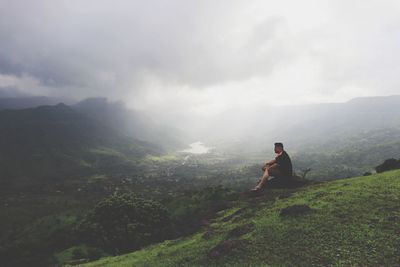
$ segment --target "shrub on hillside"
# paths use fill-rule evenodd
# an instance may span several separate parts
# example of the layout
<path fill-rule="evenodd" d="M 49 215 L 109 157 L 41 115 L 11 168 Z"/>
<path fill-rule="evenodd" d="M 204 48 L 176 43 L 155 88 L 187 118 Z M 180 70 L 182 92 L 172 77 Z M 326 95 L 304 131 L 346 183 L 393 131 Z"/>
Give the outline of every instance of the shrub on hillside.
<path fill-rule="evenodd" d="M 233 191 L 220 185 L 207 187 L 199 190 L 188 191 L 183 194 L 185 195 L 174 196 L 173 200 L 168 203 L 168 207 L 170 211 L 174 227 L 174 232 L 175 238 L 184 235 L 193 233 L 199 229 L 207 219 L 217 212 L 226 208 L 229 207 L 231 201 L 237 199 L 238 195 Z"/>
<path fill-rule="evenodd" d="M 92 211 L 88 213 L 77 229 L 79 235 L 83 237 L 87 242 L 105 249 L 110 252 L 117 253 L 124 252 L 139 248 L 150 243 L 160 241 L 164 239 L 168 236 L 170 225 L 170 217 L 165 207 L 156 201 L 148 200 L 129 194 L 117 194 L 105 199 L 97 204 Z"/>
<path fill-rule="evenodd" d="M 384 161 L 383 163 L 379 165 L 375 168 L 377 173 L 381 173 L 387 171 L 396 169 L 400 169 L 400 160 L 397 160 L 393 158 L 392 158 Z"/>

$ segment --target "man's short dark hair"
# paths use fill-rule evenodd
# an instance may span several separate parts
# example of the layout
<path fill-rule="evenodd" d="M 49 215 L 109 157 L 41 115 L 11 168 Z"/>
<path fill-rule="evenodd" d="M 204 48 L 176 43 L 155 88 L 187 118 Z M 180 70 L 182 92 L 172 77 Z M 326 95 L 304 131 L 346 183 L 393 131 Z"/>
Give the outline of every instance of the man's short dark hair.
<path fill-rule="evenodd" d="M 283 146 L 284 148 L 283 143 L 278 142 L 274 144 L 275 146 L 283 148 Z"/>

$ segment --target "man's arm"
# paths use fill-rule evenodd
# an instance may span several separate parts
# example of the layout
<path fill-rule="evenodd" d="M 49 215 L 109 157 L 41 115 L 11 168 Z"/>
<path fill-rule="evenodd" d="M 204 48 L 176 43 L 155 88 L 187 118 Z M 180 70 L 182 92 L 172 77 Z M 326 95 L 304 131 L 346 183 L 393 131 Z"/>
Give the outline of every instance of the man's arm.
<path fill-rule="evenodd" d="M 275 164 L 276 164 L 276 160 L 274 160 L 276 159 L 272 160 L 268 162 L 266 162 L 262 168 L 263 172 L 264 171 L 268 168 Z"/>
<path fill-rule="evenodd" d="M 268 162 L 263 166 L 262 170 L 265 171 L 267 169 L 274 168 L 272 167 L 277 167 L 278 165 L 276 161 L 275 160 L 271 160 L 273 161 Z"/>
<path fill-rule="evenodd" d="M 278 167 L 278 164 L 276 163 L 272 163 L 274 164 L 268 165 L 268 169 L 276 167 Z"/>

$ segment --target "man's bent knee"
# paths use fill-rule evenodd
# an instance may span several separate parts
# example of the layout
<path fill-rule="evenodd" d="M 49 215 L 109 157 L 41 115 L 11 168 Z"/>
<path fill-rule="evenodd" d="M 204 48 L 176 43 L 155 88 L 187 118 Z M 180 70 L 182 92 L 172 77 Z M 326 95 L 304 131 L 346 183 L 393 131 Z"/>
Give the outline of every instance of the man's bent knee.
<path fill-rule="evenodd" d="M 272 168 L 269 170 L 269 174 L 274 177 L 277 178 L 282 177 L 284 176 L 282 172 L 277 168 Z"/>

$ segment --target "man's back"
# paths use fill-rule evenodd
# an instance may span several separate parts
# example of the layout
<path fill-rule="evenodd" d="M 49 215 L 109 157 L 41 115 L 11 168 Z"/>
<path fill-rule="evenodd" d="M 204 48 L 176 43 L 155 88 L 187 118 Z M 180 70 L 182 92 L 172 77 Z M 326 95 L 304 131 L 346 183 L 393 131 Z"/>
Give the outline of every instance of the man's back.
<path fill-rule="evenodd" d="M 282 151 L 282 153 L 276 157 L 276 161 L 278 165 L 279 169 L 283 173 L 288 176 L 292 176 L 293 175 L 293 171 L 292 164 L 291 160 L 289 156 L 286 152 L 287 151 Z"/>

